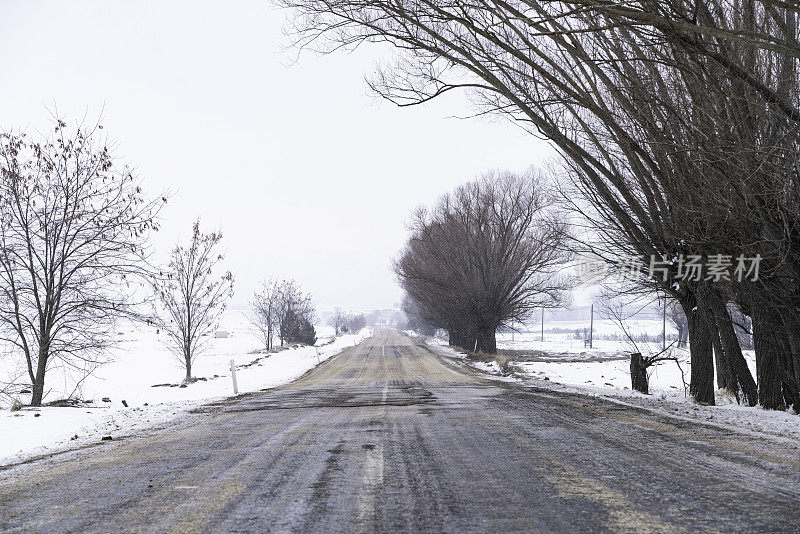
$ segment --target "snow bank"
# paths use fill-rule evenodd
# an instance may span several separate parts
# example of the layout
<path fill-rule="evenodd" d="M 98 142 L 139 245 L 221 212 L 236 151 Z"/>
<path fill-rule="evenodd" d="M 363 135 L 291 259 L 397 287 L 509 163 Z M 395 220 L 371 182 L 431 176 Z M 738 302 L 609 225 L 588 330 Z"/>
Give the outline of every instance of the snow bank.
<path fill-rule="evenodd" d="M 442 338 L 422 338 L 436 353 L 453 359 L 493 379 L 512 381 L 522 385 L 600 397 L 613 402 L 644 409 L 665 415 L 716 426 L 755 436 L 782 439 L 800 440 L 800 417 L 790 411 L 777 411 L 737 405 L 734 398 L 722 391 L 717 392 L 716 406 L 703 406 L 694 403 L 684 389 L 683 378 L 688 383 L 690 368 L 687 354 L 681 352 L 679 356 L 684 378 L 675 362 L 665 362 L 650 371 L 650 396 L 630 390 L 629 357 L 627 353 L 615 359 L 613 358 L 619 342 L 600 340 L 592 350 L 571 346 L 569 340 L 559 339 L 528 344 L 530 351 L 540 351 L 544 353 L 540 358 L 547 361 L 509 361 L 507 368 L 513 372 L 508 374 L 494 362 L 485 363 L 467 358 L 465 354 L 448 346 Z M 755 359 L 753 351 L 745 351 L 745 355 L 752 372 L 755 373 Z M 505 334 L 498 339 L 498 346 L 504 348 L 510 344 L 505 338 Z M 514 350 L 525 352 L 524 345 L 515 341 Z"/>
<path fill-rule="evenodd" d="M 100 368 L 77 387 L 67 374 L 60 375 L 57 369 L 48 377 L 50 390 L 44 402 L 71 397 L 86 401 L 76 406 L 28 408 L 13 412 L 6 407 L 0 410 L 0 466 L 20 462 L 30 458 L 97 442 L 107 435 L 116 438 L 161 425 L 200 405 L 233 395 L 230 367 L 230 359 L 236 361 L 239 392 L 244 393 L 275 387 L 294 380 L 321 362 L 370 336 L 370 329 L 336 338 L 320 338 L 316 347 L 299 346 L 268 354 L 258 352 L 261 343 L 242 313 L 233 312 L 227 315 L 220 329 L 227 331 L 230 337 L 209 339 L 208 350 L 196 359 L 193 375 L 201 380 L 181 388 L 182 370 L 162 345 L 163 333 L 132 328 L 122 331 L 123 342 L 114 355 L 114 361 Z"/>

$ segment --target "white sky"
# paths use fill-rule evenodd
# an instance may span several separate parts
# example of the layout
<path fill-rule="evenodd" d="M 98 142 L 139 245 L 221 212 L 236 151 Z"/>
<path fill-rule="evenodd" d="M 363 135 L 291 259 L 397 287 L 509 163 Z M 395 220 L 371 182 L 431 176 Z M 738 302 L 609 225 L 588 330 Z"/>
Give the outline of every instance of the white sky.
<path fill-rule="evenodd" d="M 504 121 L 453 118 L 470 112 L 466 99 L 457 96 L 419 108 L 399 108 L 370 94 L 364 80 L 378 60 L 375 49 L 319 57 L 306 53 L 292 66 L 294 54 L 283 50 L 288 41 L 281 31 L 287 12 L 274 9 L 265 1 L 107 2 L 0 2 L 0 55 L 3 67 L 0 89 L 0 128 L 42 128 L 54 106 L 69 118 L 96 117 L 103 111 L 105 132 L 118 143 L 117 154 L 136 168 L 148 193 L 155 195 L 166 189 L 174 192 L 163 215 L 163 230 L 154 237 L 162 254 L 189 233 L 192 220 L 199 215 L 205 227 L 222 228 L 227 266 L 236 276 L 235 306 L 245 306 L 260 278 L 290 276 L 313 294 L 320 310 L 340 306 L 352 309 L 392 306 L 401 297 L 389 265 L 406 238 L 405 221 L 412 209 L 491 168 L 521 170 L 542 161 L 549 152 L 545 144 Z"/>

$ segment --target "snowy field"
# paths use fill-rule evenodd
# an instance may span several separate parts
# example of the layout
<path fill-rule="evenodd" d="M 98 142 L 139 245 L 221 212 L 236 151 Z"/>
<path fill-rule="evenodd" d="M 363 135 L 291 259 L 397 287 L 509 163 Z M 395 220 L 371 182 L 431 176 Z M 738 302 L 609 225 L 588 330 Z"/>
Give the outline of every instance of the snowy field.
<path fill-rule="evenodd" d="M 635 346 L 629 341 L 593 338 L 592 348 L 585 347 L 582 339 L 575 339 L 573 334 L 546 334 L 543 342 L 539 333 L 515 333 L 512 340 L 511 334 L 499 334 L 498 339 L 498 349 L 514 350 L 510 365 L 515 371 L 534 377 L 566 384 L 594 386 L 622 390 L 630 388 L 630 353 L 638 351 L 645 356 L 662 351 L 662 342 L 636 342 Z M 666 361 L 651 368 L 649 374 L 651 392 L 684 395 L 684 380 L 688 384 L 690 371 L 688 350 L 668 349 L 668 354 L 677 358 L 678 362 Z M 654 337 L 657 332 L 652 328 L 649 333 Z M 657 330 L 660 335 L 660 324 Z"/>
<path fill-rule="evenodd" d="M 582 340 L 574 338 L 574 333 L 554 333 L 545 331 L 543 342 L 540 332 L 506 333 L 498 335 L 499 362 L 505 362 L 504 368 L 495 361 L 482 361 L 468 360 L 461 352 L 448 347 L 446 338 L 425 338 L 427 342 L 439 353 L 501 380 L 513 381 L 534 386 L 603 397 L 618 403 L 635 406 L 681 418 L 777 438 L 800 439 L 800 418 L 790 411 L 779 412 L 737 405 L 734 397 L 722 391 L 717 391 L 716 406 L 701 406 L 693 403 L 684 386 L 690 380 L 689 350 L 677 349 L 671 352 L 679 360 L 680 368 L 675 362 L 667 361 L 651 368 L 649 374 L 650 396 L 632 391 L 629 366 L 631 352 L 637 349 L 645 355 L 661 351 L 661 342 L 638 343 L 635 349 L 630 342 L 595 338 L 592 349 L 585 348 Z M 661 333 L 660 321 L 641 321 L 635 333 L 648 333 L 652 338 Z M 617 333 L 612 324 L 599 324 L 595 320 L 596 334 L 613 336 Z M 743 351 L 752 373 L 755 378 L 755 357 L 753 351 Z M 554 326 L 565 329 L 582 328 L 578 325 L 560 323 Z"/>
<path fill-rule="evenodd" d="M 120 328 L 119 347 L 113 351 L 112 361 L 98 368 L 86 379 L 76 384 L 80 374 L 56 368 L 49 375 L 46 402 L 69 398 L 83 400 L 77 406 L 28 408 L 15 412 L 8 410 L 13 397 L 0 397 L 0 466 L 19 462 L 34 457 L 99 442 L 106 436 L 114 439 L 159 426 L 202 404 L 232 395 L 230 359 L 236 363 L 239 392 L 244 393 L 275 387 L 295 379 L 322 361 L 371 335 L 369 330 L 333 339 L 331 327 L 317 326 L 318 347 L 295 347 L 271 354 L 261 353 L 262 343 L 243 313 L 231 310 L 223 319 L 219 329 L 229 337 L 209 338 L 208 350 L 197 358 L 193 374 L 201 380 L 181 388 L 183 369 L 164 347 L 162 335 L 153 328 Z M 517 380 L 617 399 L 623 402 L 668 411 L 672 414 L 706 420 L 723 419 L 738 427 L 800 437 L 800 423 L 797 416 L 735 406 L 734 399 L 719 393 L 717 401 L 726 412 L 692 404 L 685 393 L 684 380 L 688 383 L 690 370 L 688 351 L 674 350 L 681 367 L 669 361 L 650 369 L 650 396 L 630 391 L 629 354 L 634 348 L 628 341 L 601 338 L 617 334 L 613 325 L 596 320 L 593 349 L 584 348 L 583 340 L 575 338 L 574 329 L 582 329 L 583 324 L 561 323 L 554 326 L 572 333 L 545 332 L 543 342 L 539 332 L 505 333 L 498 335 L 498 346 L 507 361 L 503 369 L 495 362 L 469 362 L 472 367 L 507 380 Z M 642 321 L 633 332 L 660 335 L 661 324 L 657 321 Z M 0 360 L 0 380 L 20 372 L 7 357 Z M 444 347 L 446 340 L 439 338 L 426 340 L 439 346 L 444 355 L 463 359 L 463 355 Z M 637 343 L 636 348 L 644 354 L 660 351 L 661 342 Z M 748 362 L 755 374 L 753 352 L 746 351 Z M 30 395 L 19 395 L 26 403 Z"/>
<path fill-rule="evenodd" d="M 120 344 L 111 353 L 112 361 L 98 368 L 83 381 L 79 381 L 82 373 L 56 368 L 48 373 L 46 403 L 66 398 L 81 399 L 81 404 L 65 407 L 24 408 L 14 412 L 8 410 L 13 397 L 0 398 L 0 466 L 23 461 L 28 458 L 97 442 L 108 435 L 113 439 L 162 424 L 204 403 L 233 395 L 230 361 L 236 362 L 239 393 L 245 393 L 278 386 L 299 377 L 318 363 L 359 342 L 372 333 L 367 329 L 357 334 L 340 336 L 334 340 L 332 328 L 317 326 L 317 347 L 295 347 L 271 354 L 259 353 L 263 345 L 243 312 L 229 311 L 223 318 L 219 329 L 229 337 L 209 337 L 207 350 L 196 359 L 193 374 L 200 381 L 180 387 L 185 372 L 164 346 L 164 335 L 153 328 L 131 326 L 119 329 Z M 20 373 L 17 365 L 7 357 L 0 360 L 0 379 Z M 22 393 L 20 400 L 26 404 L 31 396 Z"/>
<path fill-rule="evenodd" d="M 624 338 L 623 332 L 611 321 L 595 320 L 592 348 L 585 347 L 583 339 L 575 339 L 575 333 L 559 333 L 545 332 L 543 342 L 540 332 L 504 333 L 498 335 L 497 343 L 500 350 L 514 351 L 509 356 L 511 369 L 524 375 L 571 385 L 596 387 L 615 390 L 626 390 L 630 388 L 630 354 L 635 351 L 647 356 L 662 352 L 662 341 L 630 341 L 626 339 L 603 339 L 610 337 Z M 690 375 L 690 362 L 688 349 L 667 348 L 665 355 L 676 358 L 678 362 L 664 361 L 650 368 L 649 374 L 650 393 L 662 396 L 676 396 L 685 397 Z M 656 320 L 631 320 L 626 327 L 635 340 L 645 335 L 653 339 L 661 335 L 662 323 Z M 555 326 L 561 330 L 582 329 L 583 323 L 561 322 Z M 755 357 L 753 351 L 743 352 L 755 377 Z M 668 345 L 670 336 L 677 333 L 667 324 Z M 719 398 L 721 403 L 731 402 L 726 398 Z"/>
<path fill-rule="evenodd" d="M 585 346 L 583 334 L 587 322 L 569 321 L 550 322 L 546 327 L 543 341 L 541 331 L 527 331 L 511 333 L 499 333 L 497 337 L 497 348 L 508 357 L 508 369 L 525 376 L 572 385 L 624 391 L 630 389 L 630 354 L 637 351 L 647 356 L 662 352 L 662 342 L 655 339 L 661 336 L 662 324 L 660 320 L 647 319 L 627 321 L 626 327 L 634 342 L 629 341 L 620 327 L 611 320 L 595 319 L 592 349 Z M 686 397 L 690 374 L 690 363 L 688 349 L 678 349 L 674 345 L 664 354 L 674 358 L 678 361 L 664 361 L 650 368 L 649 373 L 650 393 L 660 396 Z M 753 351 L 743 352 L 755 377 L 755 357 Z M 666 326 L 667 346 L 671 344 L 670 337 L 676 335 L 675 330 L 668 322 Z M 727 397 L 720 397 L 721 404 L 731 402 Z M 652 341 L 638 341 L 648 338 Z M 581 336 L 575 334 L 578 329 Z"/>

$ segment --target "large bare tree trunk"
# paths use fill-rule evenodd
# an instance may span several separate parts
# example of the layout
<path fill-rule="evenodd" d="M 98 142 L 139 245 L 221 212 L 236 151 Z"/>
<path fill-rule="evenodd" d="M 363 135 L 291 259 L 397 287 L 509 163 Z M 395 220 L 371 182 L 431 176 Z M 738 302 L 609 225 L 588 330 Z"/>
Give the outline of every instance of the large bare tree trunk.
<path fill-rule="evenodd" d="M 777 329 L 781 332 L 775 338 L 780 347 L 781 378 L 782 390 L 784 402 L 787 407 L 792 407 L 796 412 L 800 405 L 800 391 L 798 391 L 798 383 L 795 379 L 795 367 L 791 348 L 786 330 L 783 326 L 779 324 Z"/>
<path fill-rule="evenodd" d="M 733 392 L 738 395 L 738 390 L 733 383 L 729 367 L 725 358 L 720 339 L 718 330 L 714 321 L 713 327 L 709 325 L 709 329 L 712 333 L 712 341 L 714 353 L 714 357 L 716 372 L 717 387 L 720 389 L 725 389 Z"/>
<path fill-rule="evenodd" d="M 790 311 L 786 311 L 781 314 L 789 345 L 789 349 L 791 353 L 791 359 L 793 366 L 795 384 L 800 388 L 800 321 L 795 313 Z M 800 412 L 800 406 L 795 406 L 795 410 Z"/>
<path fill-rule="evenodd" d="M 491 327 L 485 328 L 467 328 L 460 327 L 448 329 L 449 344 L 470 351 L 483 352 L 489 354 L 497 354 L 496 337 L 496 329 Z"/>
<path fill-rule="evenodd" d="M 711 320 L 716 323 L 725 363 L 730 378 L 729 389 L 733 386 L 739 401 L 753 407 L 758 401 L 758 389 L 744 357 L 728 310 L 719 292 L 711 287 L 701 286 L 698 301 L 701 312 L 708 314 Z"/>
<path fill-rule="evenodd" d="M 472 329 L 461 327 L 455 327 L 448 330 L 449 338 L 449 344 L 468 351 L 476 351 L 476 336 L 472 333 Z"/>
<path fill-rule="evenodd" d="M 489 354 L 497 354 L 496 335 L 496 329 L 493 327 L 479 329 L 476 337 L 477 341 L 477 350 Z"/>
<path fill-rule="evenodd" d="M 714 370 L 712 333 L 696 306 L 694 297 L 680 301 L 688 319 L 690 358 L 691 369 L 690 374 L 690 393 L 697 403 L 715 405 L 714 384 Z"/>
<path fill-rule="evenodd" d="M 756 363 L 758 382 L 758 402 L 764 409 L 785 409 L 782 392 L 781 375 L 781 349 L 780 344 L 777 340 L 780 330 L 776 328 L 774 321 L 779 319 L 770 308 L 759 303 L 752 306 L 752 313 L 754 344 L 756 353 Z"/>

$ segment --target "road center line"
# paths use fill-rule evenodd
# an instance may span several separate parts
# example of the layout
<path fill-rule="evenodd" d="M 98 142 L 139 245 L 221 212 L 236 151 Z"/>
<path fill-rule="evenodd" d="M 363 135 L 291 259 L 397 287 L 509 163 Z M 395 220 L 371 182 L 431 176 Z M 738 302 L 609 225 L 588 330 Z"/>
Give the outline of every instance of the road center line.
<path fill-rule="evenodd" d="M 382 404 L 385 404 L 388 394 L 388 381 L 387 381 L 383 389 L 382 394 Z M 385 360 L 385 344 L 383 344 L 382 347 L 382 356 Z"/>

